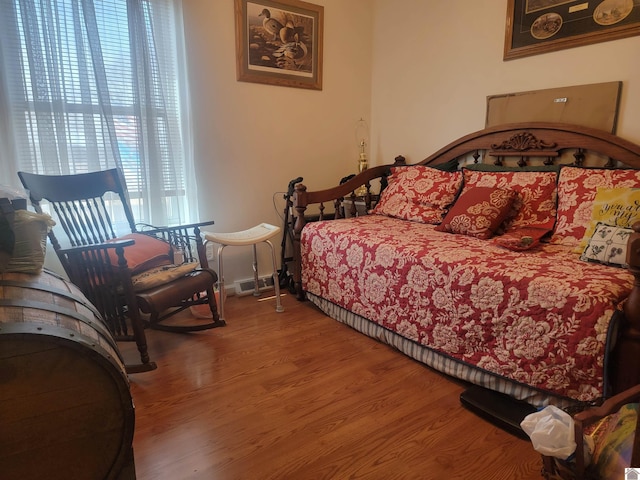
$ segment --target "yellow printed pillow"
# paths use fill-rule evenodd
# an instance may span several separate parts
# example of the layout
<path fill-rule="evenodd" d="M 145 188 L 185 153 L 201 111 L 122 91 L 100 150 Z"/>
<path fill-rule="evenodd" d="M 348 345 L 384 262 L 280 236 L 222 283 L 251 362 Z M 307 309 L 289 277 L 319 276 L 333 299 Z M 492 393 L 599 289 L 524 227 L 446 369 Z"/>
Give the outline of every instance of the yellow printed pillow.
<path fill-rule="evenodd" d="M 577 253 L 582 253 L 593 235 L 599 222 L 607 225 L 621 227 L 631 227 L 635 222 L 640 220 L 640 189 L 634 188 L 598 188 L 593 202 L 592 213 L 590 222 L 580 243 L 574 251 Z"/>

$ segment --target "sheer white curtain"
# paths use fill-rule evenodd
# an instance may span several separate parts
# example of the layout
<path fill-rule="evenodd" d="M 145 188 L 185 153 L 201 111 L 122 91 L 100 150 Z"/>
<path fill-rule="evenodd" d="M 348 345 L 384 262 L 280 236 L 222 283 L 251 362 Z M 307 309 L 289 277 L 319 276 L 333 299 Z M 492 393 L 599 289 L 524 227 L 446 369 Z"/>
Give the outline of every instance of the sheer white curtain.
<path fill-rule="evenodd" d="M 169 0 L 0 0 L 0 165 L 10 178 L 2 178 L 1 184 L 18 185 L 17 170 L 48 174 L 71 174 L 115 167 L 121 168 L 127 181 L 136 220 L 157 225 L 175 224 L 198 220 L 190 141 L 184 61 L 181 2 Z"/>

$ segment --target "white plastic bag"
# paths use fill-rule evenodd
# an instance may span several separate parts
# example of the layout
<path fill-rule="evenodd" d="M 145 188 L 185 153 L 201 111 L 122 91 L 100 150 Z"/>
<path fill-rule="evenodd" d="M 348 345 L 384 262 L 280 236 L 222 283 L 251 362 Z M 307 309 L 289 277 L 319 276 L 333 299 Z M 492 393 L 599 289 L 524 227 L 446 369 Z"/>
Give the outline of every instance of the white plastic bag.
<path fill-rule="evenodd" d="M 539 411 L 528 415 L 523 419 L 520 425 L 530 438 L 535 450 L 543 455 L 556 457 L 565 460 L 575 452 L 576 447 L 574 425 L 573 418 L 568 414 L 562 410 L 554 406 L 550 405 Z"/>

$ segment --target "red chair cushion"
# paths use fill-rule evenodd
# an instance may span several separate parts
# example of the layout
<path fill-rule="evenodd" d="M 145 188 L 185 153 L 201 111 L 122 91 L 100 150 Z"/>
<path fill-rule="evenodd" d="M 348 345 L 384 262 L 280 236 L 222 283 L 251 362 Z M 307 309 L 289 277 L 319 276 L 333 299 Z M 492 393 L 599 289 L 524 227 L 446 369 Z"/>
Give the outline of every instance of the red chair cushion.
<path fill-rule="evenodd" d="M 111 240 L 110 242 L 132 239 L 135 240 L 135 244 L 130 246 L 124 247 L 124 254 L 127 261 L 127 264 L 133 276 L 153 268 L 171 264 L 170 249 L 170 245 L 166 242 L 160 239 L 147 235 L 139 233 L 133 233 Z M 118 259 L 115 250 L 109 250 L 109 257 L 112 265 L 118 265 Z"/>

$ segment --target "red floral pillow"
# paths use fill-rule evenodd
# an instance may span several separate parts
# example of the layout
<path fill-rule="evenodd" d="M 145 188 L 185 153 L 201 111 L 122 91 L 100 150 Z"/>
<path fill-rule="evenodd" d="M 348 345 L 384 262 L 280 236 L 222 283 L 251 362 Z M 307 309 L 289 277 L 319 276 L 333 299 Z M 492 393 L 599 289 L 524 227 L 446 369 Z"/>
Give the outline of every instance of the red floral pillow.
<path fill-rule="evenodd" d="M 392 167 L 388 187 L 382 192 L 381 199 L 371 213 L 430 224 L 437 224 L 441 222 L 447 208 L 454 200 L 462 184 L 462 173 L 442 171 L 431 167 L 417 165 L 406 167 Z"/>
<path fill-rule="evenodd" d="M 578 245 L 583 237 L 592 217 L 593 203 L 599 187 L 608 188 L 640 188 L 640 171 L 636 170 L 610 169 L 595 169 L 576 167 L 563 167 L 560 172 L 558 183 L 558 208 L 557 219 L 553 235 L 551 239 L 552 243 L 574 246 Z"/>
<path fill-rule="evenodd" d="M 557 173 L 553 171 L 517 171 L 491 172 L 473 171 L 464 169 L 464 176 L 465 188 L 475 186 L 492 187 L 512 190 L 517 193 L 513 205 L 513 210 L 505 221 L 504 227 L 505 231 L 523 227 L 535 227 L 552 231 L 556 216 L 556 189 Z"/>
<path fill-rule="evenodd" d="M 489 239 L 502 223 L 510 212 L 516 195 L 513 191 L 499 188 L 485 187 L 473 187 L 465 189 L 454 205 L 450 209 L 442 223 L 435 228 L 435 230 L 472 236 L 483 239 Z"/>
<path fill-rule="evenodd" d="M 530 249 L 538 245 L 541 238 L 552 231 L 556 219 L 557 171 L 473 171 L 464 169 L 465 186 L 483 186 L 510 189 L 516 192 L 512 210 L 501 228 L 505 234 L 494 238 L 493 242 L 508 249 L 519 251 Z"/>

